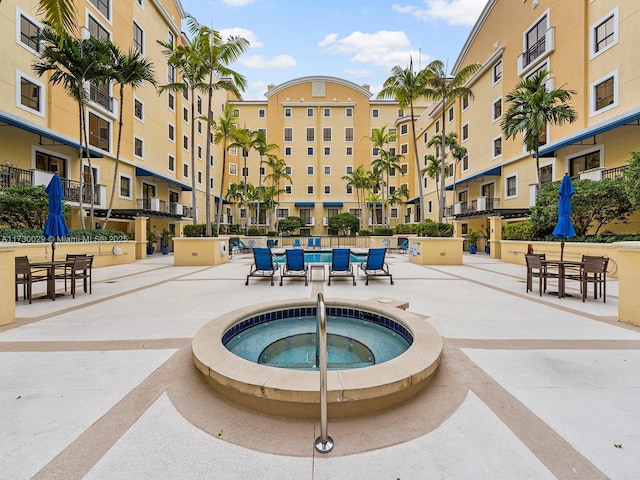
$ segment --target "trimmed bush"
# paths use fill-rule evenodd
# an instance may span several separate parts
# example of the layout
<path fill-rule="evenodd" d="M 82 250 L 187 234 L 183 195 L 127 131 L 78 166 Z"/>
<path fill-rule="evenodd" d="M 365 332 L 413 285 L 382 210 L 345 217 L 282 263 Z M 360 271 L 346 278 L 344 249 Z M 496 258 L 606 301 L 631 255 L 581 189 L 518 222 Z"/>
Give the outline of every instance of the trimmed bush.
<path fill-rule="evenodd" d="M 372 235 L 377 236 L 392 236 L 393 234 L 393 229 L 388 227 L 376 227 L 373 232 Z"/>
<path fill-rule="evenodd" d="M 371 236 L 371 231 L 370 231 L 366 229 L 362 229 L 358 231 L 358 235 L 361 236 Z"/>
<path fill-rule="evenodd" d="M 534 239 L 533 226 L 530 221 L 522 221 L 508 224 L 504 226 L 503 231 L 503 238 L 506 240 L 518 240 L 529 241 Z"/>
<path fill-rule="evenodd" d="M 453 233 L 454 229 L 453 224 L 451 224 L 440 222 L 434 222 L 430 220 L 426 220 L 417 225 L 416 229 L 416 233 L 420 236 L 427 237 L 453 237 Z"/>

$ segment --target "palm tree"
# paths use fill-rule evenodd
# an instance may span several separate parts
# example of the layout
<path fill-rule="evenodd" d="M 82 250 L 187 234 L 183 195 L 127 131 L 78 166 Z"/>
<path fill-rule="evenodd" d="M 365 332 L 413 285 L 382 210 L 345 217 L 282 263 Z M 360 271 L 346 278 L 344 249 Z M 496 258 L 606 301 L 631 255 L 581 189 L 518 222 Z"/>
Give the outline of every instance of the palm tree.
<path fill-rule="evenodd" d="M 369 186 L 369 177 L 363 166 L 361 165 L 350 174 L 345 175 L 341 178 L 347 182 L 347 186 L 351 186 L 355 189 L 357 202 L 360 215 L 360 223 L 359 227 L 362 228 L 362 219 L 366 213 L 367 212 L 363 212 L 362 203 L 365 197 L 364 192 Z"/>
<path fill-rule="evenodd" d="M 443 150 L 441 157 L 445 162 L 447 157 L 446 150 L 447 146 L 453 155 L 454 149 L 458 155 L 461 153 L 460 147 L 457 141 L 457 133 L 451 132 L 444 137 L 444 148 L 442 144 L 443 135 L 441 134 L 434 135 L 427 144 L 427 147 L 434 147 L 439 150 Z M 442 166 L 440 159 L 437 163 L 439 169 L 435 178 L 439 210 L 441 205 L 442 199 L 439 193 L 438 186 L 439 182 L 437 176 L 441 174 Z M 446 176 L 448 176 L 455 172 L 455 163 L 454 166 L 454 172 L 451 172 L 448 164 L 445 164 L 445 170 Z M 427 155 L 425 158 L 427 162 L 431 161 L 431 167 L 433 167 L 432 155 Z M 433 179 L 433 173 L 432 169 L 428 169 L 430 173 L 428 176 Z M 466 149 L 463 149 L 465 153 L 462 156 L 466 155 Z M 455 186 L 455 177 L 454 179 L 454 188 Z"/>
<path fill-rule="evenodd" d="M 412 58 L 408 67 L 403 69 L 399 66 L 392 67 L 392 76 L 386 79 L 381 90 L 376 98 L 383 99 L 393 99 L 397 100 L 401 109 L 408 107 L 410 108 L 410 114 L 413 145 L 413 150 L 416 166 L 416 172 L 420 172 L 420 164 L 417 153 L 417 141 L 415 129 L 414 102 L 424 96 L 425 90 L 432 76 L 432 71 L 430 66 L 416 73 L 413 69 Z M 422 182 L 420 178 L 418 182 L 419 188 L 420 212 L 419 222 L 424 215 L 424 203 Z"/>
<path fill-rule="evenodd" d="M 43 14 L 45 18 L 45 21 L 56 33 L 71 32 L 75 30 L 77 25 L 75 20 L 76 16 L 75 0 L 39 0 L 39 6 L 38 13 Z"/>
<path fill-rule="evenodd" d="M 424 156 L 426 165 L 421 171 L 421 176 L 427 175 L 427 176 L 435 181 L 436 188 L 436 192 L 439 200 L 440 200 L 439 179 L 441 170 L 442 160 L 433 155 L 429 154 Z M 445 174 L 448 175 L 449 173 L 449 167 L 445 165 Z"/>
<path fill-rule="evenodd" d="M 260 205 L 261 201 L 264 197 L 263 196 L 266 192 L 262 184 L 262 169 L 264 161 L 263 157 L 272 155 L 271 152 L 279 148 L 277 144 L 271 144 L 267 143 L 265 135 L 263 131 L 259 130 L 255 132 L 255 139 L 254 148 L 258 151 L 260 158 L 258 173 L 259 178 L 258 191 L 259 198 L 258 199 L 258 206 L 256 214 L 256 224 L 259 224 Z"/>
<path fill-rule="evenodd" d="M 481 68 L 480 64 L 471 64 L 462 68 L 452 77 L 447 75 L 444 63 L 437 60 L 431 63 L 429 67 L 433 73 L 430 77 L 428 86 L 424 92 L 426 98 L 440 102 L 442 126 L 442 136 L 446 139 L 446 123 L 445 118 L 446 108 L 449 103 L 457 98 L 465 96 L 473 97 L 473 93 L 470 88 L 466 86 L 469 79 L 474 74 Z M 439 205 L 439 221 L 442 222 L 446 205 L 446 189 L 444 188 L 446 175 L 445 148 L 443 147 L 441 152 L 442 158 L 440 176 L 440 182 L 442 186 L 441 194 L 442 196 Z"/>
<path fill-rule="evenodd" d="M 238 131 L 233 112 L 233 107 L 227 102 L 220 117 L 216 120 L 210 121 L 214 132 L 214 141 L 216 145 L 222 143 L 223 160 L 222 163 L 222 170 L 220 184 L 220 190 L 218 208 L 216 222 L 216 236 L 218 236 L 220 231 L 220 225 L 222 217 L 222 211 L 225 180 L 227 152 L 230 144 L 236 141 Z M 209 163 L 207 158 L 207 164 Z"/>
<path fill-rule="evenodd" d="M 386 210 L 388 191 L 389 191 L 389 181 L 391 173 L 399 170 L 402 176 L 403 174 L 400 164 L 400 160 L 404 158 L 404 155 L 397 154 L 393 154 L 386 150 L 380 150 L 380 157 L 376 159 L 372 163 L 372 167 L 380 172 L 381 176 L 382 190 L 382 198 L 384 211 L 383 212 L 383 221 L 385 221 L 385 225 L 388 226 L 388 218 Z M 382 178 L 386 176 L 386 181 Z"/>
<path fill-rule="evenodd" d="M 228 65 L 236 61 L 249 46 L 249 41 L 243 38 L 233 36 L 223 40 L 219 32 L 198 24 L 194 17 L 188 15 L 188 23 L 191 34 L 200 39 L 201 52 L 200 56 L 208 75 L 208 84 L 207 88 L 208 100 L 207 104 L 206 159 L 205 176 L 207 180 L 206 184 L 205 201 L 206 235 L 211 237 L 211 197 L 209 180 L 211 173 L 210 155 L 211 143 L 207 140 L 211 137 L 212 119 L 212 103 L 214 90 L 223 89 L 229 91 L 239 98 L 240 92 L 245 90 L 247 82 L 244 76 L 228 67 Z"/>
<path fill-rule="evenodd" d="M 156 82 L 154 75 L 152 63 L 148 59 L 144 58 L 138 50 L 130 49 L 128 54 L 124 54 L 116 45 L 110 44 L 112 57 L 111 72 L 111 76 L 120 87 L 119 102 L 119 116 L 117 142 L 115 162 L 113 180 L 108 208 L 102 228 L 106 229 L 112 210 L 118 177 L 123 123 L 124 101 L 125 86 L 130 86 L 133 91 L 147 82 L 155 86 Z"/>
<path fill-rule="evenodd" d="M 243 184 L 234 183 L 230 185 L 225 197 L 229 201 L 233 202 L 236 204 L 240 204 L 244 196 L 244 188 Z"/>
<path fill-rule="evenodd" d="M 108 81 L 109 71 L 107 67 L 110 60 L 110 51 L 107 43 L 91 37 L 84 39 L 76 39 L 64 31 L 59 32 L 46 25 L 40 32 L 39 39 L 43 44 L 41 55 L 36 59 L 32 67 L 38 76 L 42 76 L 50 71 L 49 82 L 53 85 L 61 84 L 66 91 L 78 103 L 79 127 L 80 140 L 79 145 L 79 209 L 82 229 L 85 229 L 85 218 L 83 214 L 84 161 L 84 153 L 87 153 L 91 183 L 91 225 L 93 225 L 94 194 L 93 189 L 93 171 L 88 150 L 88 130 L 86 126 L 85 106 L 88 95 L 85 86 L 91 82 L 98 84 Z"/>
<path fill-rule="evenodd" d="M 548 90 L 546 84 L 549 73 L 546 69 L 542 69 L 531 77 L 523 80 L 504 98 L 509 106 L 501 123 L 501 127 L 507 139 L 516 137 L 519 133 L 523 133 L 523 143 L 526 149 L 536 157 L 536 169 L 537 191 L 541 188 L 539 158 L 540 136 L 546 131 L 547 125 L 562 125 L 566 122 L 573 123 L 577 118 L 577 113 L 568 103 L 577 92 L 570 90 L 558 89 Z"/>
<path fill-rule="evenodd" d="M 280 181 L 285 180 L 291 184 L 292 180 L 287 170 L 287 165 L 285 160 L 274 157 L 270 157 L 267 161 L 267 166 L 271 169 L 271 173 L 265 176 L 265 180 L 270 180 L 276 192 L 277 200 L 274 209 L 280 204 L 280 194 L 284 191 L 280 189 Z M 279 220 L 276 214 L 275 230 L 278 231 L 278 222 Z"/>
<path fill-rule="evenodd" d="M 388 190 L 390 173 L 396 169 L 399 169 L 399 163 L 400 157 L 391 155 L 388 151 L 384 150 L 385 145 L 395 141 L 398 138 L 396 133 L 387 131 L 387 124 L 382 127 L 373 129 L 372 135 L 363 137 L 371 142 L 373 147 L 377 149 L 379 153 L 379 157 L 372 162 L 372 167 L 379 170 L 382 175 L 383 182 L 382 197 L 384 203 Z M 383 178 L 386 176 L 386 186 Z M 385 210 L 383 217 L 387 218 Z"/>

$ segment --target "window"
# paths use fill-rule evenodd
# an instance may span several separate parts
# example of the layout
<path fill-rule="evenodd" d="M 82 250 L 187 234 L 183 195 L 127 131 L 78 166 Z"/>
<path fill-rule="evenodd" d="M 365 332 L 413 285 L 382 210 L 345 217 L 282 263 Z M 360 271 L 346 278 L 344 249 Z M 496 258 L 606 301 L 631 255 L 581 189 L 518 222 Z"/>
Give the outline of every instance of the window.
<path fill-rule="evenodd" d="M 307 118 L 313 118 L 314 116 L 314 109 L 312 108 L 307 108 Z"/>
<path fill-rule="evenodd" d="M 175 141 L 175 128 L 173 125 L 169 124 L 168 127 L 168 136 L 169 140 L 174 141 Z"/>
<path fill-rule="evenodd" d="M 548 29 L 547 24 L 547 16 L 545 13 L 532 28 L 527 31 L 525 38 L 524 52 L 522 58 L 522 68 L 526 67 L 532 63 L 547 51 L 546 38 L 546 33 Z"/>
<path fill-rule="evenodd" d="M 586 153 L 580 155 L 569 159 L 569 172 L 570 176 L 574 177 L 579 175 L 583 171 L 592 169 L 600 167 L 600 158 L 601 154 L 600 150 L 597 150 Z"/>
<path fill-rule="evenodd" d="M 36 52 L 40 52 L 40 44 L 36 39 L 40 32 L 40 28 L 38 24 L 21 14 L 20 17 L 20 27 L 19 38 L 21 43 L 32 51 Z"/>
<path fill-rule="evenodd" d="M 198 134 L 202 134 L 202 122 L 198 120 L 196 126 L 197 124 L 197 130 Z"/>
<path fill-rule="evenodd" d="M 201 116 L 203 109 L 203 102 L 201 97 L 199 96 L 197 96 L 196 105 L 196 110 Z"/>
<path fill-rule="evenodd" d="M 245 207 L 241 207 L 240 210 L 240 218 L 247 218 L 247 209 Z"/>
<path fill-rule="evenodd" d="M 259 168 L 259 175 L 261 176 L 265 176 L 266 174 L 266 167 L 262 165 Z"/>
<path fill-rule="evenodd" d="M 502 155 L 502 137 L 498 137 L 494 139 L 493 140 L 493 158 L 498 157 Z"/>
<path fill-rule="evenodd" d="M 314 174 L 314 167 L 312 166 L 307 166 L 307 175 L 309 176 L 313 176 Z"/>
<path fill-rule="evenodd" d="M 284 141 L 289 142 L 293 141 L 293 128 L 289 127 L 285 127 L 284 130 Z"/>
<path fill-rule="evenodd" d="M 143 140 L 137 137 L 134 137 L 134 155 L 137 157 L 141 158 L 144 156 L 143 147 Z"/>
<path fill-rule="evenodd" d="M 170 45 L 173 45 L 175 41 L 175 38 L 172 32 L 170 31 L 168 31 L 167 40 Z"/>
<path fill-rule="evenodd" d="M 89 0 L 90 3 L 93 4 L 96 9 L 103 15 L 108 19 L 110 18 L 110 0 Z"/>
<path fill-rule="evenodd" d="M 199 159 L 202 159 L 202 146 L 198 145 L 197 148 L 197 155 Z"/>
<path fill-rule="evenodd" d="M 184 107 L 183 108 L 183 120 L 188 123 L 189 121 L 189 112 L 188 108 Z"/>
<path fill-rule="evenodd" d="M 347 146 L 345 152 L 346 156 L 352 156 L 353 154 L 353 147 L 349 146 Z"/>
<path fill-rule="evenodd" d="M 110 33 L 93 17 L 89 14 L 87 22 L 87 29 L 91 37 L 95 38 L 99 40 L 110 40 Z"/>
<path fill-rule="evenodd" d="M 505 189 L 506 193 L 506 198 L 512 198 L 517 196 L 517 176 L 513 175 L 514 176 L 507 177 L 506 180 L 506 185 Z"/>
<path fill-rule="evenodd" d="M 326 195 L 330 195 L 331 193 L 331 186 L 329 185 L 325 185 L 324 188 L 324 194 Z"/>
<path fill-rule="evenodd" d="M 323 130 L 323 141 L 326 142 L 331 142 L 332 140 L 332 129 L 329 127 L 324 127 Z"/>
<path fill-rule="evenodd" d="M 261 118 L 265 118 L 266 116 L 266 110 L 264 109 L 259 109 L 258 112 L 258 117 Z"/>
<path fill-rule="evenodd" d="M 346 166 L 345 171 L 346 175 L 350 175 L 353 174 L 353 166 Z"/>
<path fill-rule="evenodd" d="M 500 98 L 496 100 L 495 100 L 493 104 L 492 113 L 492 118 L 493 122 L 494 122 L 500 119 L 502 115 L 502 99 Z"/>
<path fill-rule="evenodd" d="M 539 171 L 540 181 L 541 184 L 547 184 L 552 183 L 553 179 L 553 166 L 554 165 L 550 164 L 549 165 L 541 166 Z"/>
<path fill-rule="evenodd" d="M 292 175 L 292 166 L 288 165 L 285 167 L 285 171 L 288 175 Z"/>
<path fill-rule="evenodd" d="M 372 156 L 374 156 L 375 157 L 379 155 L 379 149 L 377 147 L 373 147 L 372 150 Z"/>
<path fill-rule="evenodd" d="M 390 210 L 390 214 L 391 218 L 398 218 L 398 208 L 396 207 L 392 207 Z"/>
<path fill-rule="evenodd" d="M 175 76 L 176 78 L 175 71 L 175 67 L 171 65 L 167 65 L 167 79 L 168 83 L 175 83 Z M 173 110 L 173 105 L 169 107 Z"/>
<path fill-rule="evenodd" d="M 144 115 L 143 103 L 139 99 L 134 99 L 134 116 L 138 119 L 143 121 Z"/>
<path fill-rule="evenodd" d="M 183 135 L 183 148 L 188 151 L 189 149 L 189 138 L 187 135 Z"/>
<path fill-rule="evenodd" d="M 198 171 L 197 174 L 197 182 L 202 185 L 203 179 L 202 171 Z"/>
<path fill-rule="evenodd" d="M 402 155 L 406 155 L 408 152 L 408 144 L 406 143 L 402 144 L 401 144 L 400 148 L 401 152 Z"/>
<path fill-rule="evenodd" d="M 119 182 L 120 186 L 119 191 L 119 197 L 124 198 L 131 199 L 131 178 L 127 176 L 121 175 L 119 177 Z"/>
<path fill-rule="evenodd" d="M 432 205 L 432 200 L 428 200 L 427 205 L 427 209 L 428 213 L 432 213 L 433 210 Z"/>
<path fill-rule="evenodd" d="M 237 164 L 233 163 L 230 163 L 229 166 L 229 174 L 232 175 L 237 175 Z"/>
<path fill-rule="evenodd" d="M 172 110 L 172 112 L 175 108 L 175 98 L 173 94 L 169 93 L 168 94 L 168 108 Z"/>
<path fill-rule="evenodd" d="M 286 107 L 284 110 L 284 117 L 287 118 L 291 118 L 292 116 L 292 109 L 290 107 Z"/>
<path fill-rule="evenodd" d="M 499 82 L 502 78 L 503 74 L 503 65 L 502 60 L 499 60 L 493 67 L 493 84 L 495 84 Z"/>
<path fill-rule="evenodd" d="M 346 127 L 345 130 L 345 141 L 349 142 L 353 142 L 354 140 L 354 131 L 353 127 Z"/>
<path fill-rule="evenodd" d="M 189 178 L 189 166 L 187 163 L 183 163 L 183 177 L 185 178 Z"/>
<path fill-rule="evenodd" d="M 449 108 L 448 113 L 448 121 L 449 123 L 453 121 L 454 117 L 454 110 L 453 106 Z"/>
<path fill-rule="evenodd" d="M 352 118 L 353 116 L 353 108 L 349 107 L 348 106 L 345 110 L 345 116 L 348 118 Z"/>
<path fill-rule="evenodd" d="M 329 108 L 324 108 L 323 111 L 323 115 L 326 119 L 327 118 L 331 117 L 331 109 Z"/>
<path fill-rule="evenodd" d="M 408 163 L 404 163 L 400 165 L 400 172 L 404 175 L 406 175 L 408 172 Z"/>
<path fill-rule="evenodd" d="M 470 156 L 466 155 L 462 158 L 462 171 L 467 171 L 469 168 L 469 157 Z"/>
<path fill-rule="evenodd" d="M 351 185 L 347 185 L 346 188 L 346 194 L 351 195 L 353 194 L 353 186 Z"/>
<path fill-rule="evenodd" d="M 617 70 L 615 73 L 597 81 L 592 84 L 592 93 L 593 97 L 592 104 L 593 106 L 592 113 L 599 113 L 610 109 L 617 106 Z"/>
<path fill-rule="evenodd" d="M 233 118 L 239 118 L 240 116 L 240 110 L 238 109 L 234 109 L 232 114 Z"/>
<path fill-rule="evenodd" d="M 61 178 L 67 178 L 66 164 L 65 159 L 57 157 L 50 154 L 39 151 L 36 151 L 35 155 L 36 159 L 36 169 L 48 172 L 58 172 Z"/>
<path fill-rule="evenodd" d="M 408 133 L 408 126 L 407 124 L 403 124 L 402 126 L 401 124 L 400 131 L 401 135 L 407 135 Z"/>
<path fill-rule="evenodd" d="M 20 75 L 20 84 L 19 105 L 35 111 L 39 113 L 43 113 L 43 98 L 42 98 L 44 91 L 41 84 L 35 82 Z"/>
<path fill-rule="evenodd" d="M 215 184 L 214 179 L 215 178 L 211 177 L 209 179 L 209 185 L 210 189 L 214 189 L 215 188 Z"/>
<path fill-rule="evenodd" d="M 315 140 L 315 128 L 313 127 L 307 127 L 306 130 L 306 141 L 309 142 L 314 142 Z"/>
<path fill-rule="evenodd" d="M 109 151 L 110 149 L 110 123 L 91 112 L 89 112 L 89 144 L 101 149 Z"/>
<path fill-rule="evenodd" d="M 331 147 L 324 147 L 323 150 L 323 155 L 326 156 L 330 156 L 331 154 Z"/>
<path fill-rule="evenodd" d="M 331 166 L 324 166 L 323 170 L 323 174 L 326 175 L 331 175 Z"/>
<path fill-rule="evenodd" d="M 618 30 L 617 26 L 618 22 L 618 10 L 617 6 L 614 10 L 598 21 L 592 31 L 592 58 L 597 55 L 605 51 L 618 42 Z"/>
<path fill-rule="evenodd" d="M 189 88 L 182 90 L 182 94 L 184 99 L 187 101 L 189 101 Z M 184 79 L 184 76 L 183 77 Z"/>
<path fill-rule="evenodd" d="M 144 54 L 144 33 L 141 27 L 135 22 L 133 22 L 133 43 L 134 47 L 140 54 Z"/>
<path fill-rule="evenodd" d="M 378 110 L 377 108 L 372 110 L 372 118 L 379 118 L 379 108 Z"/>
<path fill-rule="evenodd" d="M 312 185 L 307 185 L 307 194 L 309 195 L 313 195 L 314 193 L 314 186 Z"/>
<path fill-rule="evenodd" d="M 467 109 L 469 106 L 469 96 L 468 94 L 464 94 L 462 98 L 462 109 L 463 111 Z"/>
<path fill-rule="evenodd" d="M 284 152 L 285 156 L 291 156 L 292 154 L 292 147 L 286 146 Z"/>
<path fill-rule="evenodd" d="M 435 132 L 437 135 L 440 131 L 440 122 L 439 120 L 435 122 Z"/>
<path fill-rule="evenodd" d="M 428 132 L 425 131 L 423 135 L 423 142 L 424 144 L 428 143 Z"/>
<path fill-rule="evenodd" d="M 289 215 L 289 209 L 287 208 L 278 208 L 277 211 L 277 217 L 280 218 L 287 218 Z"/>
<path fill-rule="evenodd" d="M 285 195 L 292 195 L 292 185 L 285 185 L 284 189 L 285 191 Z"/>
<path fill-rule="evenodd" d="M 400 118 L 404 116 L 404 113 L 402 109 L 399 109 L 397 112 L 397 117 Z"/>
<path fill-rule="evenodd" d="M 175 172 L 175 158 L 171 155 L 169 155 L 168 158 L 168 170 L 172 172 Z"/>
<path fill-rule="evenodd" d="M 469 137 L 469 124 L 467 123 L 462 126 L 462 140 L 463 142 L 467 140 Z"/>
<path fill-rule="evenodd" d="M 313 156 L 314 154 L 314 147 L 307 147 L 307 156 Z"/>

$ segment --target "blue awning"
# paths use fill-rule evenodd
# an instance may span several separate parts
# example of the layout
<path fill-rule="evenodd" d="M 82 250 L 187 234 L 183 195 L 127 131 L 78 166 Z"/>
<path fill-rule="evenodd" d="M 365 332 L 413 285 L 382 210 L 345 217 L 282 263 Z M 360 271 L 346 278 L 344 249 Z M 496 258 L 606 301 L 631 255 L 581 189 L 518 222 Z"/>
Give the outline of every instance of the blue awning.
<path fill-rule="evenodd" d="M 323 206 L 326 207 L 341 207 L 343 206 L 343 202 L 332 202 L 326 201 L 328 202 L 323 202 Z"/>
<path fill-rule="evenodd" d="M 315 206 L 315 202 L 295 202 L 294 205 L 296 207 L 313 207 Z"/>
<path fill-rule="evenodd" d="M 484 170 L 469 177 L 461 179 L 455 182 L 455 186 L 456 185 L 464 184 L 478 179 L 487 176 L 501 176 L 501 166 L 497 166 L 489 169 Z M 446 186 L 446 190 L 453 190 L 453 184 Z"/>
<path fill-rule="evenodd" d="M 569 145 L 578 144 L 584 139 L 598 135 L 640 119 L 640 109 L 635 109 L 630 111 L 589 127 L 571 135 L 545 145 L 539 151 L 539 157 L 552 156 L 558 150 Z"/>
<path fill-rule="evenodd" d="M 416 197 L 407 201 L 406 203 L 409 204 L 419 204 L 420 202 L 420 196 Z"/>
<path fill-rule="evenodd" d="M 192 191 L 192 187 L 175 179 L 168 177 L 144 168 L 136 166 L 136 177 L 152 177 L 157 179 L 179 187 L 184 191 Z"/>
<path fill-rule="evenodd" d="M 77 150 L 79 147 L 79 142 L 76 140 L 46 127 L 34 123 L 6 111 L 0 110 L 0 122 L 20 129 L 48 139 L 66 146 L 75 148 Z M 103 154 L 99 151 L 89 147 L 89 153 L 92 158 L 103 158 Z"/>

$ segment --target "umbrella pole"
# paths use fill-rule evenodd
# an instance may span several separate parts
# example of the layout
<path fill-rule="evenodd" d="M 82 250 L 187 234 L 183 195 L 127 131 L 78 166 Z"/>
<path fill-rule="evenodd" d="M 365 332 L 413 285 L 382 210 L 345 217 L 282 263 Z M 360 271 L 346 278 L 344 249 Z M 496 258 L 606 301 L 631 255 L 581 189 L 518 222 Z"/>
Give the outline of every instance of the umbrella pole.
<path fill-rule="evenodd" d="M 55 257 L 55 237 L 52 242 L 52 256 L 51 260 L 53 264 Z"/>
<path fill-rule="evenodd" d="M 561 256 L 560 260 L 563 261 L 563 252 L 565 244 L 565 240 L 566 239 L 562 238 L 561 243 Z"/>

